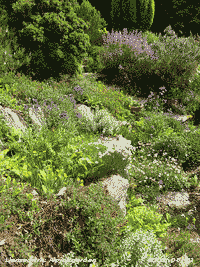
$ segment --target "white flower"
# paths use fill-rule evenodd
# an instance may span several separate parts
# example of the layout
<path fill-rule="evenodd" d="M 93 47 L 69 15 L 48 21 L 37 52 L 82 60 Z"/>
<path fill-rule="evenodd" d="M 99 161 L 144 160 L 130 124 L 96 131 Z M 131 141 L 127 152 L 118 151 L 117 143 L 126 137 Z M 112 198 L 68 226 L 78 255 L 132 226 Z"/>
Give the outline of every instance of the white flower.
<path fill-rule="evenodd" d="M 180 266 L 183 267 L 187 267 L 192 261 L 193 263 L 193 259 L 188 258 L 186 254 L 184 255 L 180 258 L 177 260 L 180 262 Z"/>
<path fill-rule="evenodd" d="M 119 261 L 116 263 L 121 265 L 119 266 L 129 266 L 144 267 L 148 266 L 157 267 L 162 265 L 164 267 L 170 266 L 170 259 L 164 254 L 162 250 L 163 250 L 162 246 L 160 242 L 152 231 L 144 231 L 141 229 L 138 230 L 134 233 L 130 231 L 128 227 L 127 228 L 127 236 L 120 246 L 123 249 L 124 253 L 121 257 Z"/>

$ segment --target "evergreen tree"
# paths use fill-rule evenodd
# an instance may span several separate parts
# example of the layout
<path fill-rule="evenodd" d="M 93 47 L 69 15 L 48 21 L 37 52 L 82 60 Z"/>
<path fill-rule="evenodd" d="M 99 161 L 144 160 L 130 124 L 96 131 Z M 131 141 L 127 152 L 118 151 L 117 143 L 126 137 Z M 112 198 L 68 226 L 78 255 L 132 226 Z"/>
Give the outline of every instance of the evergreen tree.
<path fill-rule="evenodd" d="M 76 0 L 65 0 L 67 1 L 52 0 L 48 2 L 44 0 L 35 0 L 30 2 L 13 0 L 9 1 L 1 0 L 1 4 L 5 6 L 8 17 L 8 21 L 7 24 L 10 31 L 15 33 L 16 41 L 20 48 L 24 48 L 24 55 L 27 56 L 31 52 L 31 61 L 27 71 L 30 72 L 40 80 L 46 79 L 51 77 L 60 78 L 60 74 L 68 74 L 72 75 L 76 74 L 83 59 L 87 53 L 90 46 L 91 46 L 89 36 L 84 31 L 89 28 L 84 21 L 77 16 L 73 10 L 73 6 L 77 3 Z M 17 58 L 17 52 L 12 42 L 11 41 L 12 54 L 16 53 L 15 57 Z M 25 71 L 24 66 L 23 65 L 21 70 Z"/>
<path fill-rule="evenodd" d="M 129 32 L 135 30 L 144 31 L 150 29 L 151 26 L 153 22 L 154 14 L 154 0 L 112 0 L 111 5 L 111 11 L 112 25 L 115 30 L 117 29 L 121 31 L 125 28 L 127 28 Z"/>

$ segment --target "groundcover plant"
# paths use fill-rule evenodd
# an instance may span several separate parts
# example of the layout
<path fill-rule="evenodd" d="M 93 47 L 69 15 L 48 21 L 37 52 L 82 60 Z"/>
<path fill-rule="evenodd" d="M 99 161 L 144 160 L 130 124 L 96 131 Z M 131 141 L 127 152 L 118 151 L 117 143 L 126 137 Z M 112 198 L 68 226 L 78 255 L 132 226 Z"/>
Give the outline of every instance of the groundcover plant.
<path fill-rule="evenodd" d="M 130 113 L 137 95 L 129 94 L 130 86 L 117 89 L 115 85 L 108 87 L 106 83 L 98 81 L 93 77 L 81 74 L 72 77 L 64 76 L 60 84 L 51 79 L 44 82 L 39 82 L 17 72 L 18 62 L 13 62 L 8 43 L 1 47 L 0 56 L 4 63 L 2 67 L 0 99 L 1 105 L 19 112 L 29 127 L 25 134 L 12 128 L 8 127 L 2 115 L 0 122 L 0 138 L 2 145 L 0 156 L 0 198 L 1 204 L 0 221 L 1 266 L 22 266 L 13 260 L 22 259 L 27 260 L 24 266 L 30 262 L 35 266 L 41 266 L 43 261 L 50 261 L 49 257 L 58 261 L 60 266 L 162 266 L 178 266 L 185 259 L 187 266 L 198 266 L 200 262 L 200 244 L 192 242 L 199 235 L 199 199 L 193 195 L 199 188 L 199 173 L 193 174 L 199 164 L 200 156 L 199 129 L 190 122 L 186 125 L 164 115 L 165 108 L 162 95 L 158 98 L 146 102 L 143 109 L 138 115 Z M 123 218 L 121 210 L 109 197 L 104 195 L 100 187 L 93 186 L 89 189 L 85 184 L 86 178 L 98 173 L 104 177 L 119 171 L 120 165 L 113 170 L 113 164 L 99 157 L 99 152 L 106 152 L 104 145 L 95 146 L 88 143 L 96 142 L 102 134 L 106 136 L 120 134 L 131 141 L 131 144 L 138 149 L 132 152 L 129 182 L 131 186 L 128 191 L 129 201 L 127 208 L 127 216 Z M 153 71 L 173 61 L 178 50 L 180 54 L 184 49 L 178 39 L 172 42 L 171 37 L 161 39 L 155 36 L 155 42 L 152 34 L 145 33 L 149 44 L 153 51 L 157 51 L 158 61 L 152 60 L 151 67 Z M 179 82 L 171 89 L 172 93 L 179 93 L 183 100 L 182 113 L 192 115 L 197 110 L 200 97 L 198 88 L 200 81 L 196 73 L 184 91 L 178 89 Z M 185 189 L 193 199 L 187 209 L 170 207 L 166 204 L 158 205 L 158 195 L 174 191 L 180 192 Z M 37 127 L 32 127 L 27 110 L 35 105 L 45 112 L 46 123 L 39 132 Z M 98 109 L 95 113 L 95 121 L 76 113 L 74 100 L 78 104 L 84 104 Z M 123 56 L 117 61 L 129 76 L 134 70 L 132 64 L 128 70 Z M 54 196 L 63 187 L 68 188 L 63 199 L 59 199 L 59 205 Z M 125 126 L 117 127 L 115 119 L 130 122 L 132 127 Z M 139 64 L 150 64 L 151 59 L 138 57 Z M 34 188 L 39 193 L 39 201 L 34 201 L 31 193 Z M 125 55 L 131 52 L 127 44 L 121 47 Z M 188 44 L 184 39 L 184 47 L 189 47 L 193 40 L 188 37 Z M 151 145 L 140 148 L 138 142 L 145 144 L 151 142 Z M 166 56 L 170 49 L 170 42 L 174 49 L 168 57 Z M 100 205 L 106 205 L 108 209 L 103 213 Z M 137 61 L 137 56 L 131 54 L 130 59 Z M 107 54 L 101 56 L 106 62 Z M 163 45 L 162 49 L 158 50 L 158 45 Z M 39 262 L 34 262 L 35 256 Z M 8 264 L 8 259 L 13 259 Z M 156 225 L 153 219 L 155 215 Z M 199 48 L 197 43 L 195 48 Z M 146 216 L 141 215 L 145 212 Z"/>

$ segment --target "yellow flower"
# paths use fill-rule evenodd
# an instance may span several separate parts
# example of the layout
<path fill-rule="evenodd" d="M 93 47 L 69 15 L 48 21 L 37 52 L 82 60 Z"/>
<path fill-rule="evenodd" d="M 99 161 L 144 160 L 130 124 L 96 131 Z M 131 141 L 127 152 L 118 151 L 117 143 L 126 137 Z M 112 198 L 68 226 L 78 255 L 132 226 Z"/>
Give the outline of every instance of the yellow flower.
<path fill-rule="evenodd" d="M 80 181 L 81 182 L 80 186 L 84 186 L 83 181 L 84 180 L 80 180 L 78 177 L 77 181 L 79 182 Z"/>

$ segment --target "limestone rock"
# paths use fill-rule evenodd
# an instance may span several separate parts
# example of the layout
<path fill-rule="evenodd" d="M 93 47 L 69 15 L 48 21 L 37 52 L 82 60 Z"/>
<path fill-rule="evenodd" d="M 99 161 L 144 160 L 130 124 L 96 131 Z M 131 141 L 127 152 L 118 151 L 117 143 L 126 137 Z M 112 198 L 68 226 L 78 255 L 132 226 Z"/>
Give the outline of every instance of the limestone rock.
<path fill-rule="evenodd" d="M 126 214 L 126 204 L 127 192 L 129 185 L 129 184 L 128 180 L 123 178 L 119 175 L 113 175 L 112 177 L 106 178 L 103 182 L 105 190 L 106 189 L 107 189 L 109 194 L 117 201 L 119 201 L 119 203 L 118 204 L 123 211 L 124 213 L 124 217 Z"/>

